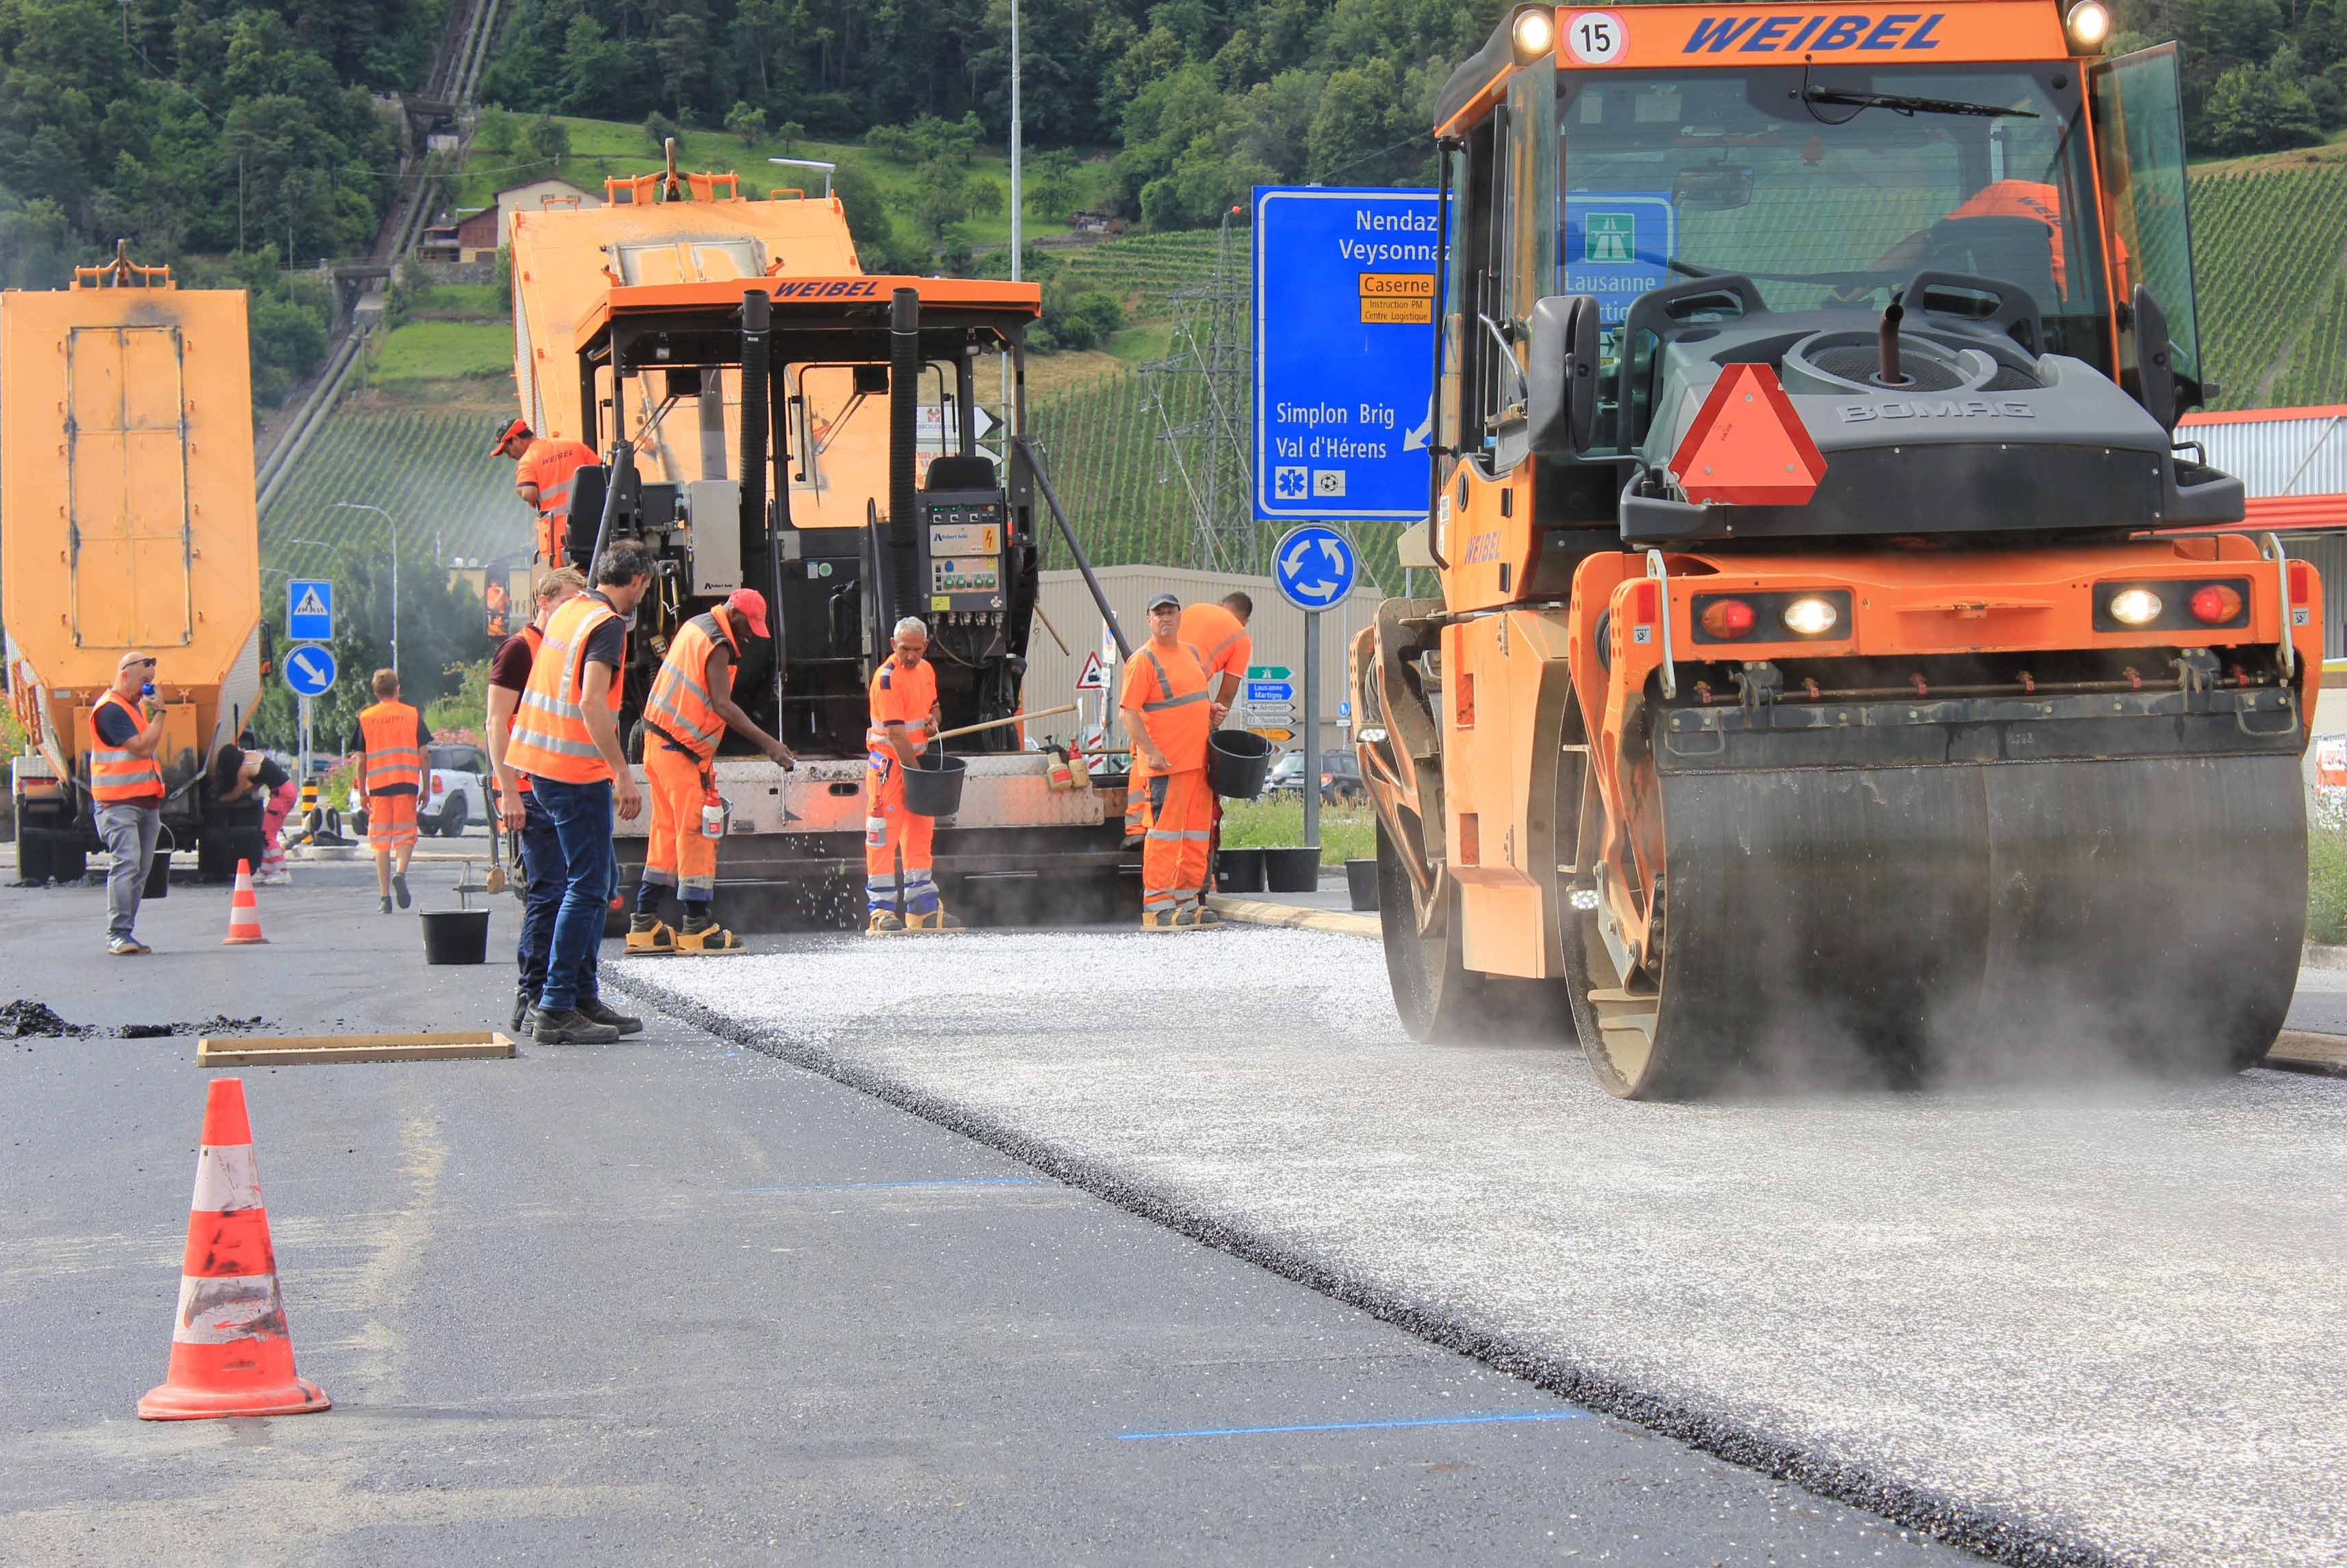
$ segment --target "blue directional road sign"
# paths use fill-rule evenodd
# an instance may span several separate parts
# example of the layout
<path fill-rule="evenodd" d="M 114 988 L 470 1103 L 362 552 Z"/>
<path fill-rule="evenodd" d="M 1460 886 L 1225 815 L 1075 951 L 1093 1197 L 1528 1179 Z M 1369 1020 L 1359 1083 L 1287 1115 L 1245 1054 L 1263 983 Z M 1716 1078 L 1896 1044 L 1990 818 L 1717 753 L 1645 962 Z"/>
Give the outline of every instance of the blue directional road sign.
<path fill-rule="evenodd" d="M 1563 235 L 1564 293 L 1592 295 L 1599 301 L 1601 322 L 1608 326 L 1621 323 L 1637 295 L 1675 280 L 1668 264 L 1676 247 L 1676 210 L 1668 193 L 1568 192 Z"/>
<path fill-rule="evenodd" d="M 322 696 L 334 685 L 338 673 L 336 662 L 330 651 L 320 647 L 305 646 L 293 649 L 284 659 L 282 669 L 287 685 L 299 696 L 312 698 Z"/>
<path fill-rule="evenodd" d="M 326 579 L 289 579 L 287 585 L 287 638 L 295 642 L 313 642 L 329 641 L 333 637 L 333 582 Z"/>
<path fill-rule="evenodd" d="M 1288 682 L 1251 682 L 1245 685 L 1245 701 L 1251 703 L 1268 703 L 1293 702 L 1295 692 L 1294 683 Z"/>
<path fill-rule="evenodd" d="M 1338 603 L 1353 587 L 1358 564 L 1352 546 L 1343 536 L 1326 527 L 1309 525 L 1289 530 L 1278 543 L 1273 565 L 1276 584 L 1285 598 L 1300 610 L 1317 612 Z"/>
<path fill-rule="evenodd" d="M 1435 298 L 1439 267 L 1436 194 L 1421 190 L 1259 187 L 1255 190 L 1255 509 L 1258 519 L 1422 518 L 1428 503 Z"/>

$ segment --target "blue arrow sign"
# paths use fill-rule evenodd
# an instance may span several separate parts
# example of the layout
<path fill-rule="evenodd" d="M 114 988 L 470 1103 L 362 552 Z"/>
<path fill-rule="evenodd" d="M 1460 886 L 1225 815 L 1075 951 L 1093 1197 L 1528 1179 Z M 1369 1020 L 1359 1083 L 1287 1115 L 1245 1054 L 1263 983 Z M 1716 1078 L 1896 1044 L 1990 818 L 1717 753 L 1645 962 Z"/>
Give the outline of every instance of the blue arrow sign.
<path fill-rule="evenodd" d="M 1319 611 L 1341 600 L 1353 586 L 1358 565 L 1351 543 L 1335 530 L 1316 524 L 1293 528 L 1279 541 L 1273 562 L 1276 583 L 1283 596 L 1302 610 Z"/>
<path fill-rule="evenodd" d="M 322 696 L 334 685 L 338 673 L 336 662 L 331 652 L 324 648 L 306 646 L 294 649 L 285 658 L 282 668 L 287 685 L 299 696 L 313 698 Z"/>
<path fill-rule="evenodd" d="M 1294 700 L 1294 683 L 1285 681 L 1249 682 L 1245 688 L 1245 700 L 1251 703 L 1286 702 Z"/>
<path fill-rule="evenodd" d="M 333 635 L 333 587 L 332 580 L 289 579 L 287 584 L 287 638 L 293 642 L 313 642 L 331 641 Z"/>
<path fill-rule="evenodd" d="M 1254 507 L 1260 519 L 1423 518 L 1428 503 L 1438 227 L 1436 192 L 1424 190 L 1256 187 L 1253 300 L 1255 332 Z"/>

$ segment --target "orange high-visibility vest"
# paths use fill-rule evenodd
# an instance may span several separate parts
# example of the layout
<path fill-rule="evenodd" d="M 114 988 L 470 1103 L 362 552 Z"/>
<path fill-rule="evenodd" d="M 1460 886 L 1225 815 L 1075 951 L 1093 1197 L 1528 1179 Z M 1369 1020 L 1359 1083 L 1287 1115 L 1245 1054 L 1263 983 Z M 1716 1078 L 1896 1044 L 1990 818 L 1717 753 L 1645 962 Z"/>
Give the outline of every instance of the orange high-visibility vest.
<path fill-rule="evenodd" d="M 424 754 L 419 743 L 419 712 L 414 707 L 394 700 L 372 704 L 358 715 L 364 749 L 363 792 L 369 796 L 383 793 L 390 786 L 405 784 L 421 794 Z"/>
<path fill-rule="evenodd" d="M 97 717 L 109 702 L 129 715 L 142 736 L 151 725 L 140 707 L 109 690 L 91 711 L 89 750 L 91 761 L 90 792 L 94 800 L 101 806 L 152 799 L 159 801 L 167 794 L 159 764 L 153 756 L 138 757 L 128 750 L 108 747 L 97 730 Z"/>
<path fill-rule="evenodd" d="M 586 645 L 596 629 L 618 615 L 610 604 L 590 592 L 566 601 L 551 617 L 518 707 L 507 749 L 508 763 L 519 771 L 573 784 L 609 781 L 613 775 L 585 724 L 582 694 Z M 621 682 L 615 671 L 609 703 L 615 715 L 621 703 Z"/>
<path fill-rule="evenodd" d="M 705 614 L 690 619 L 679 631 L 665 658 L 646 703 L 646 723 L 687 749 L 704 765 L 713 758 L 726 728 L 726 721 L 715 712 L 705 683 L 708 660 L 721 636 L 737 661 L 741 644 L 723 605 Z"/>
<path fill-rule="evenodd" d="M 1206 745 L 1213 726 L 1205 661 L 1191 645 L 1177 641 L 1170 660 L 1161 659 L 1153 642 L 1143 644 L 1127 662 L 1120 706 L 1138 707 L 1149 736 L 1177 773 L 1204 767 Z"/>
<path fill-rule="evenodd" d="M 544 635 L 542 630 L 533 625 L 526 625 L 519 634 L 528 641 L 533 657 L 533 672 L 535 668 L 535 656 L 543 646 Z M 507 732 L 510 748 L 510 739 L 519 714 L 519 705 L 518 698 L 515 712 L 507 722 Z M 528 775 L 525 773 L 518 775 L 518 790 L 527 794 L 531 788 Z"/>
<path fill-rule="evenodd" d="M 540 555 L 550 563 L 556 562 L 567 544 L 568 517 L 577 468 L 600 463 L 600 455 L 581 442 L 551 438 L 538 439 L 525 453 L 518 475 L 518 482 L 536 483 L 539 491 L 537 506 L 539 516 L 538 538 Z"/>

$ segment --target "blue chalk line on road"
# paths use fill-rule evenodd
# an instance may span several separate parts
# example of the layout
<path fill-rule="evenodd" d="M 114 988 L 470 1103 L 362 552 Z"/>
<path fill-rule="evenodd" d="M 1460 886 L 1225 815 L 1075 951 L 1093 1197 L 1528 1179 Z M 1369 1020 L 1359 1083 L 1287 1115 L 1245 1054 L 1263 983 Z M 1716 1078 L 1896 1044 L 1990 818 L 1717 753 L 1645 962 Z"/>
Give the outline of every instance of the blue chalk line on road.
<path fill-rule="evenodd" d="M 1572 1420 L 1586 1419 L 1590 1412 L 1575 1409 L 1498 1413 L 1397 1419 L 1239 1428 L 1119 1433 L 1118 1441 L 1288 1434 Z"/>
<path fill-rule="evenodd" d="M 737 1189 L 737 1194 L 813 1194 L 852 1191 L 1048 1184 L 1042 1178 L 1023 1176 L 935 1179 L 788 1186 L 765 1186 Z"/>

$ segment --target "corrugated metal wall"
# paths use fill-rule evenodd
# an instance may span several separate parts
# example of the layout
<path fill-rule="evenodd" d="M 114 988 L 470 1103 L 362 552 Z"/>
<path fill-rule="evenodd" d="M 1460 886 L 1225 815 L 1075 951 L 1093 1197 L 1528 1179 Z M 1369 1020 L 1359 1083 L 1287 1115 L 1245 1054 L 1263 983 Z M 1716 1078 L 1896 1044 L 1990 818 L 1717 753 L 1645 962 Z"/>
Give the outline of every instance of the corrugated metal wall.
<path fill-rule="evenodd" d="M 1221 598 L 1235 589 L 1248 594 L 1255 606 L 1250 624 L 1255 665 L 1285 665 L 1294 671 L 1300 702 L 1305 640 L 1304 615 L 1288 605 L 1268 578 L 1214 574 L 1172 568 L 1122 566 L 1099 569 L 1097 575 L 1122 629 L 1135 648 L 1147 638 L 1145 602 L 1160 590 L 1174 592 L 1186 603 Z M 1029 709 L 1048 708 L 1073 700 L 1085 655 L 1100 645 L 1103 624 L 1080 572 L 1066 570 L 1042 573 L 1040 600 L 1042 615 L 1069 644 L 1065 653 L 1039 621 L 1030 639 L 1023 702 Z M 1345 602 L 1320 616 L 1321 674 L 1320 709 L 1325 726 L 1334 726 L 1347 692 L 1347 650 L 1353 633 L 1369 625 L 1381 596 L 1373 589 L 1358 589 Z M 1030 732 L 1040 739 L 1064 741 L 1077 731 L 1076 715 L 1065 715 L 1038 723 Z M 1324 726 L 1323 743 L 1334 743 L 1336 730 Z"/>
<path fill-rule="evenodd" d="M 2242 479 L 2250 497 L 2292 496 L 2332 496 L 2347 494 L 2347 417 L 2336 412 L 2276 411 L 2288 416 L 2206 424 L 2186 421 L 2178 436 L 2202 444 L 2211 466 Z"/>

